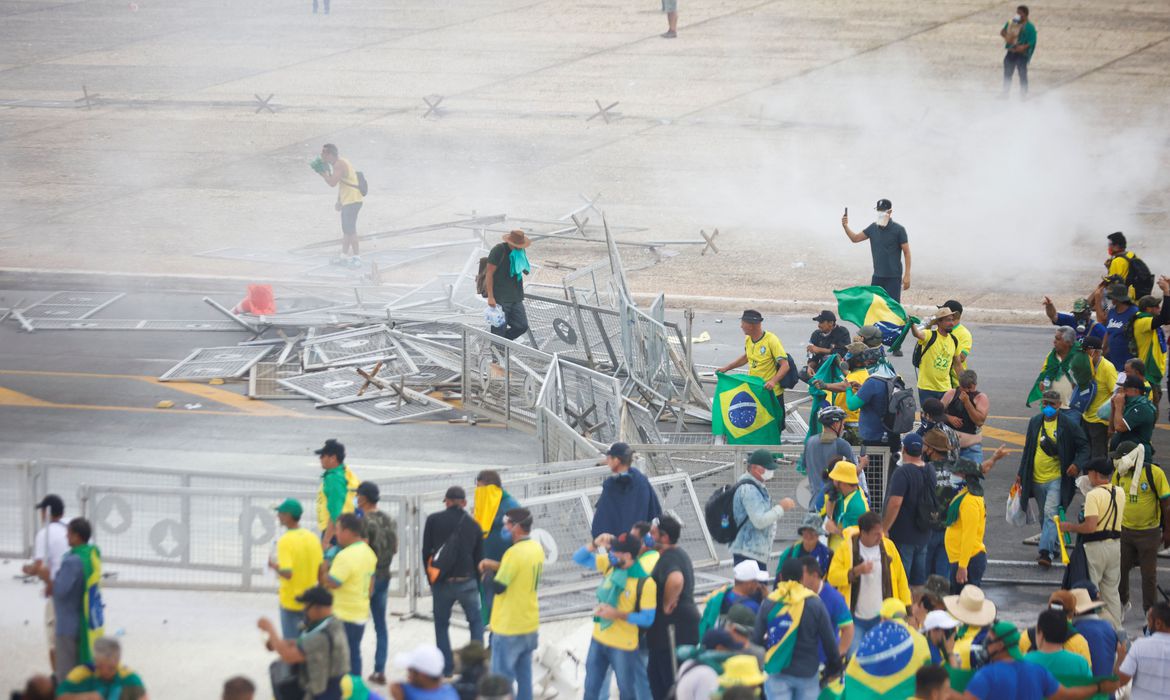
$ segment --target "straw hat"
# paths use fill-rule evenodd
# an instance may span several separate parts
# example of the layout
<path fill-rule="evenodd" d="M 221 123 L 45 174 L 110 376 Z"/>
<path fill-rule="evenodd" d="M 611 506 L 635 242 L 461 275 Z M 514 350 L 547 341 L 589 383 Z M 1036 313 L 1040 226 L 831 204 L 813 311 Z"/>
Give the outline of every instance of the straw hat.
<path fill-rule="evenodd" d="M 723 664 L 723 672 L 719 677 L 719 685 L 723 688 L 735 686 L 759 686 L 765 682 L 766 676 L 760 669 L 759 664 L 755 656 L 749 655 L 736 655 L 725 660 Z"/>
<path fill-rule="evenodd" d="M 529 247 L 532 241 L 522 230 L 516 229 L 502 236 L 502 240 L 512 245 L 517 248 L 523 249 Z"/>
<path fill-rule="evenodd" d="M 946 596 L 943 600 L 946 609 L 954 618 L 962 623 L 974 626 L 984 627 L 992 623 L 996 616 L 996 607 L 994 603 L 986 599 L 983 591 L 975 585 L 968 584 L 964 587 L 959 595 Z"/>
<path fill-rule="evenodd" d="M 1105 605 L 1104 601 L 1093 600 L 1088 590 L 1083 588 L 1074 588 L 1071 591 L 1075 599 L 1075 614 L 1079 615 L 1084 614 L 1101 607 Z"/>
<path fill-rule="evenodd" d="M 836 463 L 836 464 L 829 474 L 829 479 L 838 482 L 857 485 L 859 482 L 857 472 L 857 464 L 843 460 Z"/>

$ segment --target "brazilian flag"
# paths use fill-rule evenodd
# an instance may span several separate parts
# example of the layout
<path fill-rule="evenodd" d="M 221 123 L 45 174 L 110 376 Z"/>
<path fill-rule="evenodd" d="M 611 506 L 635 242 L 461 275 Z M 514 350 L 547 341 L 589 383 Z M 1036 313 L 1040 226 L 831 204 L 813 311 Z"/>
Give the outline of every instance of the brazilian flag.
<path fill-rule="evenodd" d="M 838 303 L 838 315 L 841 320 L 850 322 L 859 326 L 874 325 L 882 332 L 884 345 L 889 346 L 893 351 L 899 349 L 908 333 L 911 323 L 917 324 L 921 320 L 909 315 L 898 302 L 892 299 L 885 290 L 877 286 L 860 286 L 833 291 Z"/>
<path fill-rule="evenodd" d="M 914 695 L 917 670 L 930 661 L 929 647 L 924 637 L 901 620 L 884 620 L 864 635 L 857 652 L 846 668 L 844 679 L 844 700 L 903 700 Z"/>
<path fill-rule="evenodd" d="M 725 435 L 728 444 L 753 444 L 772 445 L 781 443 L 781 432 L 777 420 L 782 410 L 774 393 L 766 389 L 764 380 L 750 375 L 729 375 L 718 373 L 717 384 L 712 404 L 712 434 Z"/>

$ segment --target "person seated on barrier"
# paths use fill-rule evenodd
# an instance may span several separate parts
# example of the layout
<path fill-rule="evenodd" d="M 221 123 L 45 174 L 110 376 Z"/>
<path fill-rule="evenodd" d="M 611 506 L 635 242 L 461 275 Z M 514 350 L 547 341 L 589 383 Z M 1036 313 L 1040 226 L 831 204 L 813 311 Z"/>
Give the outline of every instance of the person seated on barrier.
<path fill-rule="evenodd" d="M 93 662 L 80 664 L 73 669 L 59 682 L 57 689 L 57 697 L 69 700 L 88 700 L 92 698 L 131 697 L 143 700 L 147 700 L 145 687 L 140 677 L 129 668 L 121 664 L 121 644 L 113 637 L 100 637 L 93 642 Z"/>

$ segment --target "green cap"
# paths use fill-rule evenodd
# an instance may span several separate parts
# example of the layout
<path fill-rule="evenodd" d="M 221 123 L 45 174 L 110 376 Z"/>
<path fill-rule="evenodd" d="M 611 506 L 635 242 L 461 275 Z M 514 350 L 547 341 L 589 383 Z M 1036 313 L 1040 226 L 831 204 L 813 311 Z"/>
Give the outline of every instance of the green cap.
<path fill-rule="evenodd" d="M 1008 621 L 1001 620 L 995 623 L 990 630 L 997 640 L 1002 641 L 1008 654 L 1014 659 L 1019 660 L 1024 657 L 1019 649 L 1020 637 L 1020 632 L 1016 625 Z"/>
<path fill-rule="evenodd" d="M 303 508 L 300 502 L 292 498 L 288 498 L 279 505 L 276 509 L 276 513 L 285 513 L 289 515 L 294 519 L 299 521 L 303 513 Z"/>
<path fill-rule="evenodd" d="M 748 464 L 761 466 L 768 470 L 775 470 L 778 466 L 772 454 L 769 450 L 761 448 L 754 451 L 748 458 Z"/>
<path fill-rule="evenodd" d="M 1075 300 L 1074 301 L 1072 307 L 1073 313 L 1079 313 L 1090 309 L 1088 300 L 1084 298 L 1080 298 Z"/>

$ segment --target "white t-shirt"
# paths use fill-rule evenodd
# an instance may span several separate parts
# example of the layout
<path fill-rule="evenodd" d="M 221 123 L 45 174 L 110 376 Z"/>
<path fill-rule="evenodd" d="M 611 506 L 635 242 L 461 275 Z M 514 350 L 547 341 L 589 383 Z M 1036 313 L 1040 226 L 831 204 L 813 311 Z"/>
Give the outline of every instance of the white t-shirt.
<path fill-rule="evenodd" d="M 67 537 L 67 525 L 60 521 L 50 522 L 35 535 L 34 548 L 34 559 L 42 561 L 48 567 L 51 578 L 55 578 L 60 567 L 63 558 L 70 549 Z"/>
<path fill-rule="evenodd" d="M 873 569 L 871 573 L 861 575 L 858 584 L 857 604 L 853 617 L 868 620 L 879 617 L 883 600 L 882 593 L 881 542 L 871 548 L 860 543 L 859 548 L 861 559 L 856 565 L 869 561 L 873 561 Z"/>
<path fill-rule="evenodd" d="M 715 670 L 704 664 L 700 664 L 693 660 L 689 660 L 680 665 L 676 696 L 677 700 L 709 700 L 719 689 L 718 675 Z"/>

